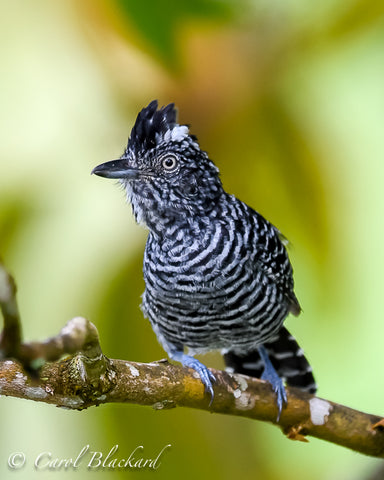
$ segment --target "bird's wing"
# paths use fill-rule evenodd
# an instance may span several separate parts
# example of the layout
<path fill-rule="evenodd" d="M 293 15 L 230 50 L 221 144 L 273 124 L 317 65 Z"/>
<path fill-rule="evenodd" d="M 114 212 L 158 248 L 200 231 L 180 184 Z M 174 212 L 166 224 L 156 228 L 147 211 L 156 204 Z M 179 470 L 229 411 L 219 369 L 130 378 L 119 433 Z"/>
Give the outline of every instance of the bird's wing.
<path fill-rule="evenodd" d="M 291 312 L 296 315 L 300 314 L 301 309 L 293 289 L 294 287 L 292 267 L 285 246 L 287 242 L 286 238 L 281 233 L 281 232 L 257 212 L 254 211 L 252 216 L 256 233 L 253 246 L 255 268 L 262 270 L 266 275 L 270 279 L 279 287 L 289 302 Z"/>

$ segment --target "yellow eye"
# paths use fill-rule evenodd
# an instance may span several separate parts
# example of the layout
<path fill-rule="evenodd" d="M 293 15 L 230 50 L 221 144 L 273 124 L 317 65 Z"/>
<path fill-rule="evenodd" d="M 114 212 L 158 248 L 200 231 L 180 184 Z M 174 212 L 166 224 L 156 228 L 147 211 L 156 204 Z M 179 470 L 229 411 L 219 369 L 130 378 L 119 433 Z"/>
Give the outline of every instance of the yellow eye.
<path fill-rule="evenodd" d="M 168 153 L 162 160 L 162 165 L 165 171 L 166 170 L 167 172 L 171 172 L 177 169 L 178 165 L 178 160 L 176 156 L 169 154 Z"/>

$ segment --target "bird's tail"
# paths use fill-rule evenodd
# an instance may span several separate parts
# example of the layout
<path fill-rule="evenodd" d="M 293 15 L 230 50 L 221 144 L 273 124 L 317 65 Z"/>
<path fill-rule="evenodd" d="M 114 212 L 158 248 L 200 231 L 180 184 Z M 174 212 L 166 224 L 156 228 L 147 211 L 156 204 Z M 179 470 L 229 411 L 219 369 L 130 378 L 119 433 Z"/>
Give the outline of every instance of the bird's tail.
<path fill-rule="evenodd" d="M 263 344 L 267 351 L 272 364 L 280 377 L 286 381 L 287 385 L 298 388 L 310 393 L 316 393 L 317 388 L 312 371 L 312 369 L 297 342 L 284 326 L 272 340 Z M 256 348 L 255 350 L 244 356 L 237 355 L 232 352 L 228 352 L 224 356 L 225 363 L 228 369 L 236 373 L 240 373 L 255 377 L 260 378 L 264 369 L 264 364 Z"/>

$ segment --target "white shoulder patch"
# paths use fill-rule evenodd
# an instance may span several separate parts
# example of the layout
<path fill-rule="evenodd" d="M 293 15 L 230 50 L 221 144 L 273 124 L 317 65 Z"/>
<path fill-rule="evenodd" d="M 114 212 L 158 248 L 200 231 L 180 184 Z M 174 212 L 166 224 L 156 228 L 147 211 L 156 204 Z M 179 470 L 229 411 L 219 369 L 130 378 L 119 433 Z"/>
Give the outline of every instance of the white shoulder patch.
<path fill-rule="evenodd" d="M 171 139 L 174 141 L 181 141 L 186 137 L 188 136 L 189 132 L 189 131 L 188 127 L 184 125 L 180 126 L 178 125 L 173 128 L 171 132 Z"/>
<path fill-rule="evenodd" d="M 157 133 L 156 136 L 156 141 L 158 144 L 162 142 L 166 142 L 167 143 L 171 141 L 183 141 L 189 134 L 189 130 L 187 126 L 183 125 L 176 125 L 175 127 L 170 130 L 168 130 L 162 135 Z"/>

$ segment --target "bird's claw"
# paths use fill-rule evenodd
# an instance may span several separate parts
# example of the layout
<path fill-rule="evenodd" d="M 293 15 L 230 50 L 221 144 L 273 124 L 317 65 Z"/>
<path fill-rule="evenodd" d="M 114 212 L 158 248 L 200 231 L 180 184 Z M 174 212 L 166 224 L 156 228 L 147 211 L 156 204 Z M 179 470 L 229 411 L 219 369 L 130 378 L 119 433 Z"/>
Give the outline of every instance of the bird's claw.
<path fill-rule="evenodd" d="M 214 398 L 214 393 L 212 385 L 216 380 L 216 378 L 210 370 L 203 364 L 198 360 L 191 356 L 181 353 L 177 352 L 173 354 L 172 353 L 171 358 L 181 362 L 183 366 L 191 368 L 197 372 L 205 388 L 205 392 L 209 393 L 211 398 L 210 401 L 209 406 L 211 406 Z"/>
<path fill-rule="evenodd" d="M 265 369 L 261 377 L 262 380 L 268 381 L 271 385 L 273 390 L 276 394 L 277 398 L 276 401 L 278 409 L 277 422 L 280 420 L 281 413 L 283 408 L 288 402 L 285 388 L 282 379 L 276 374 L 278 373 L 271 374 L 272 372 L 266 369 Z"/>
<path fill-rule="evenodd" d="M 285 388 L 283 382 L 281 378 L 276 371 L 272 364 L 264 347 L 259 347 L 259 352 L 264 362 L 265 367 L 261 379 L 267 381 L 271 384 L 273 390 L 276 394 L 277 398 L 276 400 L 278 411 L 277 422 L 279 422 L 283 407 L 287 405 L 288 402 Z"/>

